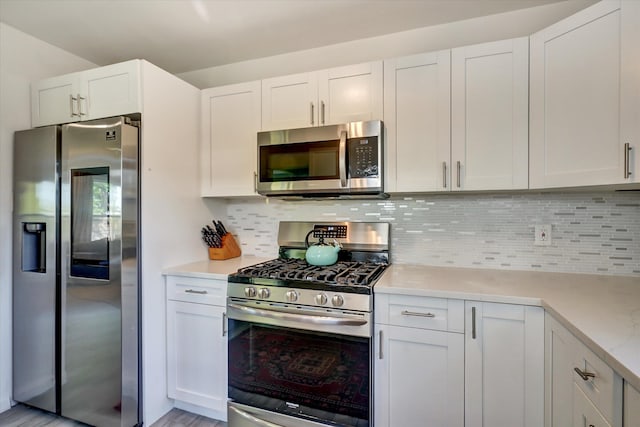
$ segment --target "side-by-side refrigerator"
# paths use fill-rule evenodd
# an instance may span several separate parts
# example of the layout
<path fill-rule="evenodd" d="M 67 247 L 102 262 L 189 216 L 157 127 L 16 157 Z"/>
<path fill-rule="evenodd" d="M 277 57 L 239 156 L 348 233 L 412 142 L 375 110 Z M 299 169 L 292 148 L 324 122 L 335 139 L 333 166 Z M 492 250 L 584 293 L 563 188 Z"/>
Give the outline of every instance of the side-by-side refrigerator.
<path fill-rule="evenodd" d="M 138 128 L 129 124 L 129 118 L 118 117 L 107 119 L 31 129 L 15 133 L 14 154 L 13 370 L 13 400 L 95 426 L 135 426 L 141 424 L 139 384 L 140 377 L 139 302 L 140 283 L 138 263 L 139 233 L 139 143 Z"/>

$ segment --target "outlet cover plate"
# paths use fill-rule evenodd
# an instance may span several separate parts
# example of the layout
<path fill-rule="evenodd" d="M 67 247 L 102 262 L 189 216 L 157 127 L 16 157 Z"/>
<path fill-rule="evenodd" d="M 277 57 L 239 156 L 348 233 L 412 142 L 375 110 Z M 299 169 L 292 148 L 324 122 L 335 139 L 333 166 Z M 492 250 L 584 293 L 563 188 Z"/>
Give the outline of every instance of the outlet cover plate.
<path fill-rule="evenodd" d="M 550 246 L 552 241 L 551 234 L 552 227 L 551 224 L 545 224 L 541 225 L 535 225 L 535 232 L 534 245 L 539 246 Z"/>

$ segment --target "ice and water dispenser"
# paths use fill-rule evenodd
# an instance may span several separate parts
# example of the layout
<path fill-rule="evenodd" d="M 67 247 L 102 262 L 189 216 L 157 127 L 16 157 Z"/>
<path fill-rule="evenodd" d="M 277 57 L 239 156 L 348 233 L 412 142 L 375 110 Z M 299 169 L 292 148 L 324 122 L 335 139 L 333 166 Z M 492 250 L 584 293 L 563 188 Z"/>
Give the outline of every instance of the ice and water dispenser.
<path fill-rule="evenodd" d="M 46 223 L 42 222 L 22 222 L 22 271 L 29 272 L 46 273 Z"/>

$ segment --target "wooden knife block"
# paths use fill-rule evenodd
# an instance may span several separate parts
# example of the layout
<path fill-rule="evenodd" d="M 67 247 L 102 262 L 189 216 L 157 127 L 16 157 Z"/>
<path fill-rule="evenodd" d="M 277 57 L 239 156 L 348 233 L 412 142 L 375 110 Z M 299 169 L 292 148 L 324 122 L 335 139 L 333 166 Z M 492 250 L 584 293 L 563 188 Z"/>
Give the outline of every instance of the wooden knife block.
<path fill-rule="evenodd" d="M 222 238 L 222 247 L 218 248 L 208 247 L 209 255 L 209 259 L 214 260 L 224 260 L 241 256 L 241 250 L 231 233 L 226 233 Z"/>

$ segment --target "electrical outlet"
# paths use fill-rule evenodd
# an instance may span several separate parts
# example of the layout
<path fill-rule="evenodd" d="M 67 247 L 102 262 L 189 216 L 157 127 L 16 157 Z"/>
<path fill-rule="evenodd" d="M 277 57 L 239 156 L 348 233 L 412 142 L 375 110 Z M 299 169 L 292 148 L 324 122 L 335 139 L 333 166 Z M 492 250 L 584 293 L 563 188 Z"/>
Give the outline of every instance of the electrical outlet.
<path fill-rule="evenodd" d="M 551 233 L 552 227 L 549 223 L 544 225 L 535 225 L 535 232 L 534 245 L 541 246 L 551 246 Z"/>

